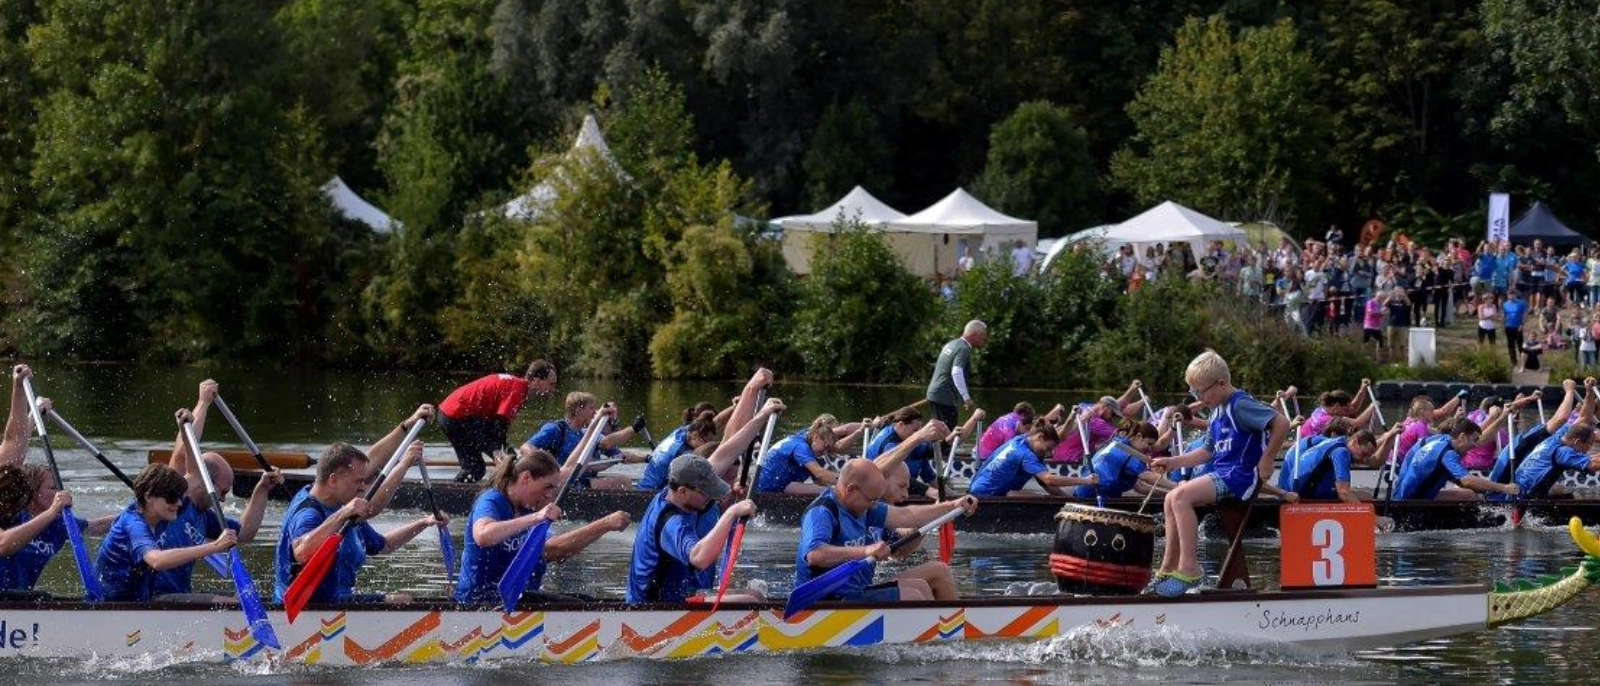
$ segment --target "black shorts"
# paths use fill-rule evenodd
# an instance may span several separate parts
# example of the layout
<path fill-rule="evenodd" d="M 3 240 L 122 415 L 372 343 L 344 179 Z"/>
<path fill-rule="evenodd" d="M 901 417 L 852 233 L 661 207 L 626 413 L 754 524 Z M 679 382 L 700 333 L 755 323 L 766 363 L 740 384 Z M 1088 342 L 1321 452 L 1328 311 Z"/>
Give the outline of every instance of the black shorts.
<path fill-rule="evenodd" d="M 1364 328 L 1362 342 L 1364 344 L 1370 342 L 1375 343 L 1382 347 L 1384 343 L 1381 329 L 1374 329 Z"/>

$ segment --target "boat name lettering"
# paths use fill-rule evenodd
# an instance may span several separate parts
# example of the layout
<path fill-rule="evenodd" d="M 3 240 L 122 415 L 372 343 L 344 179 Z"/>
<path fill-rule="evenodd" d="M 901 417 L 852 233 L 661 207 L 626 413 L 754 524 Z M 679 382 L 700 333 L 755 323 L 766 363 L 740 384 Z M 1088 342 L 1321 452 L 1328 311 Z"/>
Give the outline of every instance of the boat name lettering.
<path fill-rule="evenodd" d="M 1298 628 L 1307 632 L 1319 630 L 1326 625 L 1353 623 L 1360 623 L 1360 611 L 1350 612 L 1338 612 L 1330 608 L 1320 612 L 1305 614 L 1290 614 L 1266 609 L 1262 610 L 1258 628 L 1263 629 L 1289 629 Z"/>
<path fill-rule="evenodd" d="M 11 625 L 8 620 L 0 619 L 0 649 L 14 649 L 19 650 L 38 643 L 40 625 L 37 623 L 31 623 L 31 630 L 16 625 Z"/>

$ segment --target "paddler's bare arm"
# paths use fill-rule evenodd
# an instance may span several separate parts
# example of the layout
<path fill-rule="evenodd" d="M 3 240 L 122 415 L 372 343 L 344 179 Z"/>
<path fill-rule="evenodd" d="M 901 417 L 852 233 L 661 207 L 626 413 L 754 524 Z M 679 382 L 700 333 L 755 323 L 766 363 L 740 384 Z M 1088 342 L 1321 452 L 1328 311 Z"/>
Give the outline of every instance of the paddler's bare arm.
<path fill-rule="evenodd" d="M 545 554 L 546 559 L 561 560 L 569 558 L 579 553 L 606 534 L 625 530 L 631 522 L 631 515 L 624 511 L 616 511 L 607 516 L 587 523 L 575 529 L 550 538 L 546 541 Z"/>
<path fill-rule="evenodd" d="M 424 444 L 420 439 L 411 444 L 406 453 L 394 467 L 377 490 L 369 504 L 371 508 L 367 515 L 368 518 L 375 516 L 386 508 L 399 488 L 411 466 L 422 459 Z"/>
<path fill-rule="evenodd" d="M 190 414 L 188 421 L 192 426 L 196 441 L 203 440 L 205 423 L 209 408 L 218 392 L 218 385 L 214 380 L 208 379 L 199 384 L 196 403 Z M 174 447 L 169 457 L 169 467 L 180 474 L 186 476 L 199 468 L 197 458 L 190 455 L 181 425 L 185 420 L 179 419 L 180 427 L 176 435 Z"/>
<path fill-rule="evenodd" d="M 880 456 L 874 460 L 874 464 L 878 466 L 881 472 L 887 474 L 895 467 L 903 462 L 921 445 L 943 440 L 949 434 L 948 430 L 940 420 L 931 420 L 926 423 L 911 436 L 897 444 L 891 451 Z M 885 427 L 885 431 L 892 431 L 893 427 Z"/>
<path fill-rule="evenodd" d="M 406 434 L 417 421 L 430 421 L 435 415 L 434 405 L 428 404 L 422 404 L 407 418 L 367 449 L 366 454 L 369 460 L 370 476 L 375 476 L 393 455 L 394 451 L 398 449 Z"/>
<path fill-rule="evenodd" d="M 940 503 L 889 507 L 886 518 L 886 525 L 891 528 L 902 528 L 917 529 L 955 509 L 965 509 L 969 515 L 977 509 L 979 502 L 971 495 Z"/>
<path fill-rule="evenodd" d="M 734 522 L 743 516 L 753 516 L 756 511 L 753 501 L 746 499 L 735 504 L 724 511 L 714 526 L 690 551 L 690 564 L 697 570 L 708 569 L 720 559 L 725 542 Z"/>
<path fill-rule="evenodd" d="M 467 533 L 481 549 L 496 546 L 508 539 L 530 529 L 542 522 L 559 520 L 563 514 L 558 505 L 551 504 L 537 511 L 507 520 L 496 520 L 485 517 L 474 520 L 472 529 Z M 546 541 L 548 546 L 553 539 Z"/>
<path fill-rule="evenodd" d="M 741 394 L 733 412 L 727 424 L 724 428 L 724 441 L 732 440 L 734 434 L 748 423 L 758 411 L 757 402 L 759 391 L 772 385 L 774 374 L 766 368 L 759 368 L 748 381 Z"/>
<path fill-rule="evenodd" d="M 368 511 L 368 504 L 364 499 L 358 497 L 348 502 L 331 516 L 325 518 L 316 528 L 294 540 L 291 545 L 294 562 L 302 564 L 307 563 L 326 540 L 340 530 L 346 520 L 353 518 L 363 519 Z"/>
<path fill-rule="evenodd" d="M 770 397 L 764 406 L 748 421 L 728 438 L 718 445 L 708 460 L 714 471 L 719 474 L 731 468 L 750 445 L 764 430 L 767 417 L 784 411 L 786 407 L 780 399 Z"/>
<path fill-rule="evenodd" d="M 31 369 L 25 364 L 16 364 L 13 369 L 11 402 L 4 429 L 3 439 L 0 439 L 0 464 L 21 465 L 25 460 L 28 443 L 28 435 L 31 430 L 31 421 L 27 398 L 22 381 L 32 375 Z"/>

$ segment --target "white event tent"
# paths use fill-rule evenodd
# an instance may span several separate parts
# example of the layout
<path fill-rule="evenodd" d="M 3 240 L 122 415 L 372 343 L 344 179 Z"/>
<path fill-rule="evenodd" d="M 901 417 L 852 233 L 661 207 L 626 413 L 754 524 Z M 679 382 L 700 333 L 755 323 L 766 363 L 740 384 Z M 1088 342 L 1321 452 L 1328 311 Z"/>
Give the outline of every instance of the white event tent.
<path fill-rule="evenodd" d="M 930 278 L 953 277 L 956 273 L 956 263 L 963 253 L 974 249 L 1006 256 L 1012 243 L 1020 242 L 1031 249 L 1037 242 L 1037 222 L 1009 217 L 985 205 L 962 189 L 958 189 L 926 209 L 891 224 L 888 228 L 891 243 L 902 257 L 911 273 Z"/>
<path fill-rule="evenodd" d="M 339 176 L 335 176 L 320 188 L 335 209 L 346 218 L 369 226 L 376 233 L 390 233 L 394 228 L 399 226 L 398 222 L 394 222 L 388 215 L 356 194 Z"/>
<path fill-rule="evenodd" d="M 1213 241 L 1245 241 L 1248 237 L 1246 231 L 1171 201 L 1166 201 L 1120 224 L 1081 231 L 1068 237 L 1067 242 L 1074 243 L 1086 240 L 1099 241 L 1106 249 L 1113 250 L 1123 245 L 1133 245 L 1140 253 L 1146 246 L 1187 242 L 1195 255 L 1203 254 L 1206 243 Z"/>
<path fill-rule="evenodd" d="M 542 215 L 556 196 L 555 186 L 548 181 L 545 181 L 500 207 L 499 211 L 510 219 L 525 221 L 533 221 Z M 621 179 L 629 179 L 627 175 L 616 162 L 593 116 L 586 113 L 574 143 L 567 153 L 567 159 L 573 159 L 579 152 L 592 151 L 609 164 Z M 555 173 L 560 174 L 559 168 Z"/>
<path fill-rule="evenodd" d="M 837 202 L 814 214 L 787 216 L 774 219 L 770 222 L 782 228 L 782 253 L 791 272 L 802 275 L 810 273 L 810 261 L 817 248 L 817 242 L 833 232 L 837 221 L 857 221 L 871 229 L 882 231 L 892 222 L 904 219 L 906 215 L 885 204 L 860 186 L 856 186 Z"/>

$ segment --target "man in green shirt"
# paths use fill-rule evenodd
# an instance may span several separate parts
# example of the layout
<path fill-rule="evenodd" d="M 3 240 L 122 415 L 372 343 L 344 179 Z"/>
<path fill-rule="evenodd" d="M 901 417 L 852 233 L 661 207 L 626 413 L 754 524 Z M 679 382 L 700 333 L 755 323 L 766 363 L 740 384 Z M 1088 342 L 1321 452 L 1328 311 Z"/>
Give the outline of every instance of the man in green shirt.
<path fill-rule="evenodd" d="M 947 342 L 938 356 L 926 395 L 934 416 L 948 427 L 956 427 L 958 406 L 971 410 L 972 402 L 967 382 L 971 367 L 972 349 L 983 347 L 987 341 L 987 327 L 981 320 L 972 320 L 966 324 L 962 336 Z"/>

